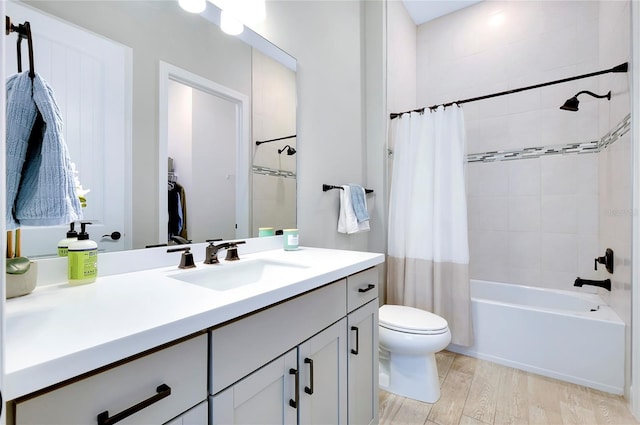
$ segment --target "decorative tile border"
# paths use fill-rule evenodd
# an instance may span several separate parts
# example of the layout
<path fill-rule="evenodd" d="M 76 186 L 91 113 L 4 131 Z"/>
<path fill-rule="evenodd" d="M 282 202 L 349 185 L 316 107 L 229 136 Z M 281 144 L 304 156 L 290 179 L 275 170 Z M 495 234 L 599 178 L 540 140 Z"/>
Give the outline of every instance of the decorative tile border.
<path fill-rule="evenodd" d="M 574 153 L 580 154 L 589 153 L 596 153 L 603 150 L 626 134 L 630 130 L 631 124 L 631 118 L 629 114 L 608 133 L 599 140 L 580 143 L 573 143 L 541 147 L 533 147 L 521 149 L 485 152 L 483 153 L 467 154 L 467 163 L 482 162 L 491 162 L 535 158 L 551 155 Z"/>
<path fill-rule="evenodd" d="M 600 152 L 629 132 L 631 128 L 631 116 L 629 113 L 616 127 L 604 136 L 602 137 L 600 145 Z"/>
<path fill-rule="evenodd" d="M 296 174 L 290 171 L 275 169 L 267 167 L 257 166 L 252 166 L 252 170 L 254 174 L 258 174 L 277 177 L 280 177 L 296 179 L 297 178 Z"/>

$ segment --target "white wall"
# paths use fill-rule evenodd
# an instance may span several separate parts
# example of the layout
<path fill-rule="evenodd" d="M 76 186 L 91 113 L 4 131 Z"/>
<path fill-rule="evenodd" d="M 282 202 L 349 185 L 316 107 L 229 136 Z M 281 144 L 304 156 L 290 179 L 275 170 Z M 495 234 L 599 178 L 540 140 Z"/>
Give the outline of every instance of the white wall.
<path fill-rule="evenodd" d="M 411 110 L 423 106 L 417 104 L 416 94 L 417 50 L 417 27 L 403 5 L 401 1 L 388 1 L 387 6 L 388 25 L 387 40 L 388 46 L 387 69 L 387 108 L 389 113 Z"/>
<path fill-rule="evenodd" d="M 365 151 L 362 67 L 362 38 L 361 4 L 356 1 L 290 1 L 274 0 L 267 2 L 267 21 L 253 29 L 275 43 L 297 59 L 298 121 L 297 125 L 298 163 L 298 226 L 300 230 L 300 244 L 311 246 L 367 250 L 368 234 L 345 235 L 336 233 L 340 201 L 335 191 L 322 192 L 322 183 L 339 185 L 350 183 L 366 184 L 363 157 Z"/>
<path fill-rule="evenodd" d="M 626 395 L 629 396 L 629 386 L 631 379 L 631 268 L 632 254 L 631 250 L 632 224 L 632 162 L 631 131 L 599 154 L 599 255 L 604 255 L 605 249 L 610 248 L 614 250 L 614 275 L 602 270 L 598 272 L 598 279 L 611 278 L 613 290 L 608 296 L 609 303 L 626 324 L 626 351 L 625 374 L 627 378 Z M 605 68 L 625 62 L 631 62 L 631 4 L 625 1 L 605 2 L 599 4 L 599 35 L 600 67 Z M 606 133 L 630 112 L 630 86 L 631 72 L 622 78 L 610 74 L 600 79 L 600 92 L 612 91 L 612 99 L 610 105 L 600 105 L 599 129 L 601 133 Z"/>

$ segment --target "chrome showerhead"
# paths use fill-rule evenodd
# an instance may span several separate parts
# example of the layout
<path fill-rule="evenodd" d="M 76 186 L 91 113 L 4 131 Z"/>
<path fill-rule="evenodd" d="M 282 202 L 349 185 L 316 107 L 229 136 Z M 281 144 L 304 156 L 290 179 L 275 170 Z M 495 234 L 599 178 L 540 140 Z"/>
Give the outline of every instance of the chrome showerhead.
<path fill-rule="evenodd" d="M 584 90 L 579 92 L 573 97 L 567 100 L 559 109 L 570 111 L 579 111 L 579 103 L 578 96 L 581 94 L 587 94 L 593 97 L 598 98 L 607 98 L 609 101 L 611 98 L 611 90 L 605 95 L 598 95 L 589 91 Z"/>

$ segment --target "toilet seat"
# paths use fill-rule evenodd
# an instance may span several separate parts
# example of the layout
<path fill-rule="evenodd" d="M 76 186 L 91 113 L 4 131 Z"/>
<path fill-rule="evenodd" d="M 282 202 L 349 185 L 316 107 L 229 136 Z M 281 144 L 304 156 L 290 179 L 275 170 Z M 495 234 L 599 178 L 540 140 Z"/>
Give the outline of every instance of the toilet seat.
<path fill-rule="evenodd" d="M 383 305 L 379 310 L 379 325 L 387 329 L 398 332 L 422 335 L 434 335 L 446 333 L 448 330 L 448 324 L 445 319 L 435 314 L 419 309 L 407 306 L 391 305 Z"/>

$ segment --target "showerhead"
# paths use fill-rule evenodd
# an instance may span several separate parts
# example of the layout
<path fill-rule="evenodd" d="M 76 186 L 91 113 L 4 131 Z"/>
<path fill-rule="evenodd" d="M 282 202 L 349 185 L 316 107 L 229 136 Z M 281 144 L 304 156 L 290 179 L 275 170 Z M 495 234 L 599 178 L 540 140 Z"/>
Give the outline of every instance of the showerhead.
<path fill-rule="evenodd" d="M 280 154 L 286 150 L 287 154 L 287 155 L 291 156 L 295 154 L 296 152 L 296 150 L 292 147 L 289 145 L 285 145 L 282 149 L 278 149 L 278 154 Z"/>
<path fill-rule="evenodd" d="M 578 93 L 573 97 L 567 100 L 559 109 L 570 111 L 578 111 L 579 102 L 577 97 L 581 94 L 588 94 L 593 97 L 598 98 L 607 98 L 609 101 L 611 98 L 611 90 L 605 95 L 598 95 L 589 91 L 584 90 Z"/>

